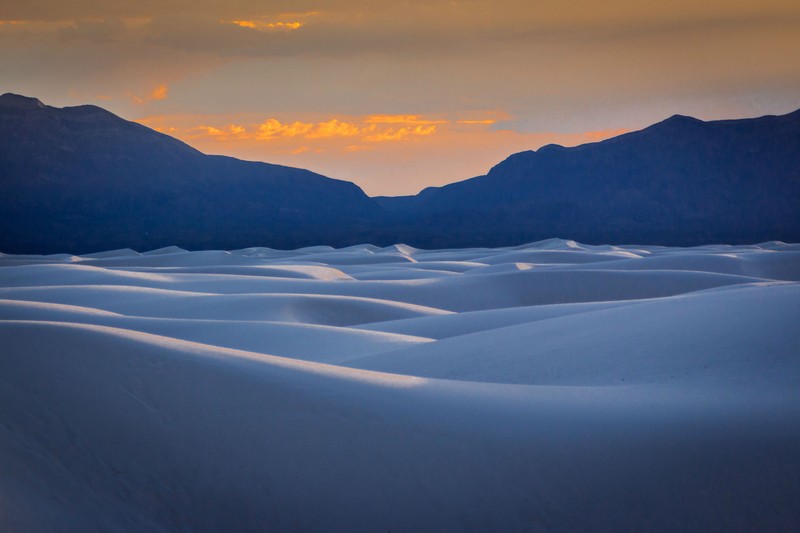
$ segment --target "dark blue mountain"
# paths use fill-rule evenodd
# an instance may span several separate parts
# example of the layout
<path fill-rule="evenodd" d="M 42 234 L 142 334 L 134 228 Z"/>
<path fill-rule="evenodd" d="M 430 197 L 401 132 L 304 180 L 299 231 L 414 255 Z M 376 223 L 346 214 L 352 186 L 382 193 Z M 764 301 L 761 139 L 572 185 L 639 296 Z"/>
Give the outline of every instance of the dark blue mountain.
<path fill-rule="evenodd" d="M 643 130 L 572 148 L 554 145 L 512 155 L 483 176 L 437 188 L 428 188 L 416 196 L 368 198 L 356 185 L 295 168 L 206 155 L 177 140 L 91 105 L 57 109 L 32 98 L 8 94 L 0 96 L 0 252 L 15 253 L 87 252 L 122 247 L 144 250 L 172 244 L 193 249 L 227 249 L 255 246 L 291 248 L 315 244 L 341 246 L 369 241 L 379 245 L 404 242 L 421 247 L 495 246 L 519 244 L 555 236 L 591 243 L 637 243 L 689 245 L 717 242 L 740 243 L 779 240 L 800 242 L 800 111 L 782 116 L 707 122 L 678 115 Z"/>
<path fill-rule="evenodd" d="M 304 170 L 204 154 L 175 139 L 91 105 L 59 109 L 42 104 L 38 99 L 6 94 L 0 97 L 0 250 L 7 253 L 87 252 L 120 247 L 150 249 L 171 244 L 191 248 L 233 248 L 257 245 L 291 248 L 322 243 L 338 245 L 351 244 L 383 217 L 383 211 L 353 183 L 335 180 Z"/>
<path fill-rule="evenodd" d="M 491 246 L 517 244 L 557 236 L 593 243 L 642 243 L 688 245 L 716 242 L 740 243 L 773 240 L 800 241 L 800 110 L 788 115 L 706 122 L 679 114 L 645 129 L 603 141 L 571 148 L 552 145 L 513 155 L 490 170 L 489 174 L 442 187 L 426 189 L 416 196 L 375 198 L 394 218 L 394 239 L 420 246 Z"/>

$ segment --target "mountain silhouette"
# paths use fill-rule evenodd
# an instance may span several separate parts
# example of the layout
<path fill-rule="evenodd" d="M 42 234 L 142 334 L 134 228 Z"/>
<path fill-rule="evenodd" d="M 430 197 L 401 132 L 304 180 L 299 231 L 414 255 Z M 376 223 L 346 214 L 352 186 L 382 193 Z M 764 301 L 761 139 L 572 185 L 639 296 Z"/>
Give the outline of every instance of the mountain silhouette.
<path fill-rule="evenodd" d="M 570 148 L 554 145 L 513 155 L 490 170 L 488 174 L 442 187 L 425 189 L 416 196 L 375 198 L 394 218 L 395 238 L 422 247 L 511 245 L 557 236 L 566 237 L 589 243 L 643 243 L 673 245 L 692 245 L 713 242 L 740 243 L 776 240 L 800 241 L 800 110 L 781 116 L 706 122 L 679 114 L 645 129 L 598 142 Z"/>
<path fill-rule="evenodd" d="M 194 249 L 229 249 L 256 246 L 291 248 L 319 244 L 342 246 L 369 241 L 381 245 L 403 242 L 420 247 L 506 246 L 554 237 L 572 238 L 587 243 L 632 243 L 678 245 L 760 242 L 770 240 L 800 241 L 800 111 L 781 116 L 706 122 L 679 114 L 645 129 L 603 141 L 570 148 L 553 145 L 514 154 L 482 176 L 436 188 L 429 188 L 414 196 L 369 198 L 355 184 L 332 179 L 306 170 L 203 154 L 178 140 L 90 105 L 56 108 L 29 97 L 7 94 L 0 96 L 0 251 L 7 253 L 82 253 L 124 247 L 145 250 L 170 245 Z"/>
<path fill-rule="evenodd" d="M 259 245 L 279 247 L 294 247 L 324 243 L 339 245 L 349 244 L 352 236 L 367 230 L 375 219 L 383 216 L 382 210 L 353 183 L 331 179 L 306 170 L 203 154 L 178 140 L 91 105 L 61 108 L 50 107 L 35 99 L 6 93 L 0 97 L 0 248 L 5 253 L 88 252 L 121 247 L 150 249 L 171 244 L 191 248 L 232 248 Z"/>

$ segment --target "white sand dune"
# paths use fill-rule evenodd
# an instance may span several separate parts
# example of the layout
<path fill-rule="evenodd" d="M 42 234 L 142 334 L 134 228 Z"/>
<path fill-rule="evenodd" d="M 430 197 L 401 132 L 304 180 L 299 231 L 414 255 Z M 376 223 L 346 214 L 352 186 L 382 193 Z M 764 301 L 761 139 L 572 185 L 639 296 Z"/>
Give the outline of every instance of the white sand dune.
<path fill-rule="evenodd" d="M 735 290 L 709 291 L 677 297 L 653 299 L 621 307 L 612 306 L 546 318 L 511 326 L 457 336 L 424 346 L 360 358 L 348 364 L 361 368 L 412 375 L 458 380 L 551 385 L 612 385 L 618 383 L 669 383 L 674 380 L 707 383 L 731 382 L 736 385 L 752 385 L 764 379 L 769 387 L 784 386 L 790 390 L 800 384 L 800 310 L 800 285 L 771 284 L 767 286 L 743 286 Z"/>
<path fill-rule="evenodd" d="M 137 317 L 82 307 L 11 300 L 0 300 L 0 320 L 20 320 L 46 322 L 61 322 L 107 326 L 164 336 L 216 346 L 266 353 L 322 362 L 334 362 L 383 351 L 391 350 L 432 340 L 424 337 L 304 323 L 234 320 L 215 320 Z"/>
<path fill-rule="evenodd" d="M 552 239 L 507 249 L 420 250 L 404 245 L 381 248 L 365 244 L 338 250 L 323 246 L 287 251 L 256 248 L 227 252 L 190 252 L 174 247 L 143 253 L 122 249 L 83 256 L 0 256 L 0 531 L 408 531 L 431 530 L 619 531 L 734 530 L 796 531 L 800 525 L 800 256 L 797 245 L 772 242 L 749 246 L 708 246 L 684 249 L 649 246 L 593 246 Z"/>

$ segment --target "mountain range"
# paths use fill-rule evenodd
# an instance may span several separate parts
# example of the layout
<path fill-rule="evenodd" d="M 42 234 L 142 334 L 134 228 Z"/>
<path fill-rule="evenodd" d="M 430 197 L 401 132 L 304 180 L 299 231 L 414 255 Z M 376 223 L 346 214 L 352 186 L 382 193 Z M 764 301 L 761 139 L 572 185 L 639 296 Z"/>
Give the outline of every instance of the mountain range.
<path fill-rule="evenodd" d="M 570 148 L 554 145 L 512 155 L 484 175 L 441 187 L 425 189 L 415 196 L 370 198 L 353 183 L 328 178 L 306 170 L 203 154 L 184 143 L 92 105 L 56 108 L 29 97 L 7 94 L 0 96 L 0 251 L 11 253 L 81 253 L 124 247 L 145 250 L 173 244 L 192 249 L 260 247 L 289 248 L 320 244 L 339 246 L 368 242 L 381 245 L 403 242 L 419 247 L 507 246 L 553 237 L 567 237 L 589 243 L 628 243 L 687 245 L 721 242 L 736 244 L 771 240 L 800 241 L 800 110 L 781 116 L 706 122 L 679 114 L 645 129 L 598 142 Z"/>
<path fill-rule="evenodd" d="M 288 248 L 325 243 L 336 245 L 348 244 L 351 233 L 364 232 L 384 216 L 381 208 L 353 183 L 331 179 L 305 170 L 203 154 L 178 140 L 90 105 L 59 109 L 44 105 L 37 99 L 7 94 L 0 97 L 0 250 L 7 253 L 85 252 L 124 247 L 143 249 L 177 244 L 191 248 L 238 248 L 259 244 Z"/>
<path fill-rule="evenodd" d="M 800 240 L 800 109 L 788 115 L 706 122 L 679 114 L 647 128 L 599 142 L 570 148 L 554 145 L 512 155 L 483 176 L 437 188 L 428 188 L 415 196 L 376 199 L 383 208 L 418 231 L 427 232 L 429 246 L 511 245 L 560 235 L 595 243 L 641 243 L 675 245 L 693 245 L 713 242 L 750 243 L 776 239 L 794 241 Z"/>

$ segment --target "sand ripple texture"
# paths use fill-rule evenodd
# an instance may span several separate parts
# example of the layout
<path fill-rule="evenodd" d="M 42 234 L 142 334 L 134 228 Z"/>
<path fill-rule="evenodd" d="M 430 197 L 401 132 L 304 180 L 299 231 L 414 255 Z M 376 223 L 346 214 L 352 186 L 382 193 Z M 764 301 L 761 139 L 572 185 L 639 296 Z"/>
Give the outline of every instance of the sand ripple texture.
<path fill-rule="evenodd" d="M 406 245 L 291 250 L 186 251 L 175 247 L 141 253 L 125 249 L 87 255 L 24 256 L 0 254 L 0 529 L 4 531 L 576 531 L 799 530 L 800 510 L 800 245 L 772 242 L 755 245 L 676 248 L 649 246 L 594 246 L 554 239 L 509 249 L 420 250 Z"/>

